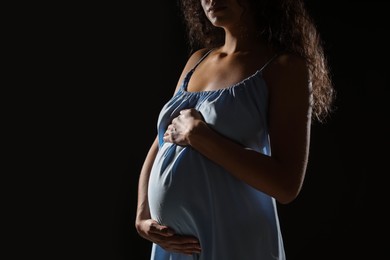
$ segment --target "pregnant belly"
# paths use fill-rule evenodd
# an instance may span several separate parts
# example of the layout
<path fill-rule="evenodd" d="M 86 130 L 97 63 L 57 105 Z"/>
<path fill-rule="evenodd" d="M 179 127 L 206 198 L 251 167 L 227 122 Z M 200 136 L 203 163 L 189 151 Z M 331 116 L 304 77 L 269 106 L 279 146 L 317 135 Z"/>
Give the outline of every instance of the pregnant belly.
<path fill-rule="evenodd" d="M 205 160 L 200 154 L 188 147 L 182 147 L 170 144 L 164 144 L 157 156 L 150 175 L 148 194 L 150 207 L 152 218 L 156 220 L 161 224 L 170 226 L 177 232 L 185 234 L 194 234 L 196 231 L 196 226 L 206 217 L 209 205 L 208 195 L 207 176 L 203 170 L 205 165 Z"/>

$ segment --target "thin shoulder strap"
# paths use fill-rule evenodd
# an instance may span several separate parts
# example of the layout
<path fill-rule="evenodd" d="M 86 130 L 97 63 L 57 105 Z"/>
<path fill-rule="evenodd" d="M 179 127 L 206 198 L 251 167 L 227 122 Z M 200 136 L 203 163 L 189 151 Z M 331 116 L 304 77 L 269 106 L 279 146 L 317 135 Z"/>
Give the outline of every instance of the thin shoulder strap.
<path fill-rule="evenodd" d="M 192 70 L 196 70 L 194 69 L 206 58 L 213 49 L 211 49 L 207 51 L 197 62 L 194 66 Z"/>
<path fill-rule="evenodd" d="M 273 60 L 279 56 L 279 53 L 277 53 L 263 65 L 259 71 L 261 71 L 267 67 Z"/>

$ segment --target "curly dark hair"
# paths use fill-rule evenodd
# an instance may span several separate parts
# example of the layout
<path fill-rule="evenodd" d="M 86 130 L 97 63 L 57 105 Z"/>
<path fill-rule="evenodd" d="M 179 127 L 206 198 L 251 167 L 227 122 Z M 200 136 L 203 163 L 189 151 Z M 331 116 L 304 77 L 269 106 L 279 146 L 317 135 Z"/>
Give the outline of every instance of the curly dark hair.
<path fill-rule="evenodd" d="M 258 30 L 258 36 L 267 41 L 278 53 L 290 53 L 298 55 L 304 58 L 308 65 L 311 76 L 312 90 L 312 104 L 313 118 L 322 123 L 332 110 L 333 102 L 335 95 L 328 65 L 324 52 L 323 43 L 312 17 L 310 16 L 303 0 L 237 0 L 238 2 L 243 1 L 247 1 L 251 10 L 254 10 L 255 19 Z M 212 48 L 220 46 L 224 43 L 224 32 L 222 28 L 213 26 L 207 18 L 201 6 L 200 0 L 177 0 L 187 33 L 187 37 L 190 47 L 190 52 L 200 48 Z"/>

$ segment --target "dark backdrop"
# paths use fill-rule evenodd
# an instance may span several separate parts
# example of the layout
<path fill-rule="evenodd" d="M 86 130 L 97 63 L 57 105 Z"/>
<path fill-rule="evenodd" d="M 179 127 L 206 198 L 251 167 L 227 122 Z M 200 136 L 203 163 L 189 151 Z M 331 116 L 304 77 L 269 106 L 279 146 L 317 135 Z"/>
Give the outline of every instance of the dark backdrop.
<path fill-rule="evenodd" d="M 66 127 L 74 138 L 67 145 L 72 147 L 71 159 L 76 161 L 71 171 L 72 177 L 63 195 L 63 204 L 67 206 L 62 215 L 66 216 L 60 237 L 69 237 L 56 252 L 56 258 L 69 255 L 68 259 L 105 259 L 109 260 L 148 259 L 151 244 L 140 238 L 134 228 L 138 176 L 146 153 L 156 133 L 156 123 L 159 110 L 172 94 L 187 57 L 187 50 L 183 29 L 175 1 L 146 1 L 142 3 L 138 2 L 129 4 L 101 4 L 83 8 L 72 32 L 68 32 L 71 39 L 64 37 L 67 46 L 72 46 L 64 56 L 69 65 L 64 69 L 70 85 L 69 102 L 73 115 Z M 373 1 L 351 2 L 307 1 L 323 37 L 337 93 L 336 110 L 325 125 L 317 124 L 313 125 L 310 160 L 303 189 L 297 200 L 288 205 L 278 205 L 288 260 L 363 259 L 377 259 L 373 256 L 384 255 L 380 237 L 386 222 L 383 216 L 384 201 L 382 192 L 386 190 L 381 176 L 388 174 L 387 164 L 389 141 L 383 137 L 390 130 L 385 124 L 388 119 L 388 45 L 384 38 L 389 32 L 385 2 Z"/>

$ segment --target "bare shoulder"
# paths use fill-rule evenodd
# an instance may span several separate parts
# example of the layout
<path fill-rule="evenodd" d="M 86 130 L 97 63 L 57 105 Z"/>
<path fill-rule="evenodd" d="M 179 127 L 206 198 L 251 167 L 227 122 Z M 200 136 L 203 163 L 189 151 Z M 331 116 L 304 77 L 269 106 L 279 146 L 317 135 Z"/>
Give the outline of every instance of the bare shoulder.
<path fill-rule="evenodd" d="M 191 54 L 186 63 L 183 69 L 177 85 L 176 90 L 177 90 L 186 75 L 197 63 L 209 50 L 210 49 L 203 48 L 201 49 L 200 49 Z"/>
<path fill-rule="evenodd" d="M 297 55 L 291 54 L 282 54 L 277 57 L 264 69 L 263 74 L 265 79 L 269 85 L 277 87 L 282 87 L 288 85 L 294 84 L 300 85 L 307 86 L 309 82 L 309 73 L 307 64 L 305 59 Z"/>
<path fill-rule="evenodd" d="M 209 50 L 210 49 L 203 48 L 194 52 L 189 58 L 187 62 L 186 67 L 188 69 L 192 69 L 196 64 Z"/>

